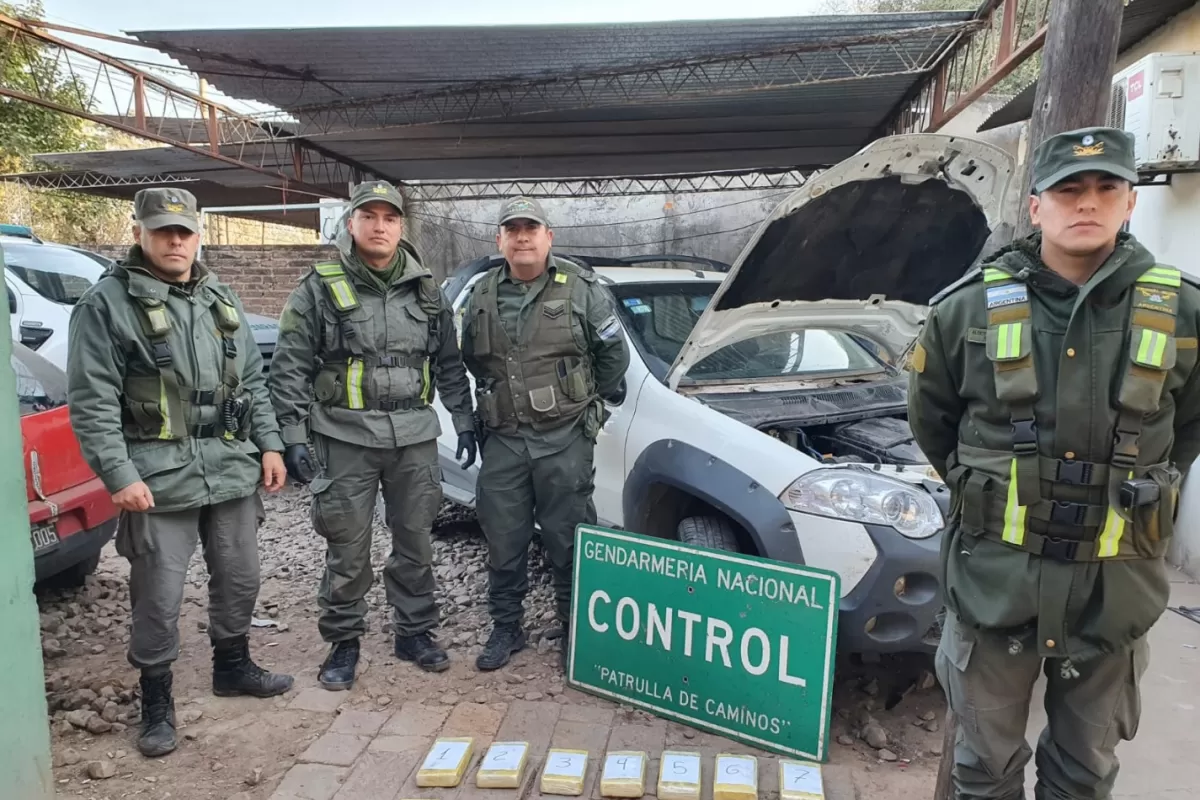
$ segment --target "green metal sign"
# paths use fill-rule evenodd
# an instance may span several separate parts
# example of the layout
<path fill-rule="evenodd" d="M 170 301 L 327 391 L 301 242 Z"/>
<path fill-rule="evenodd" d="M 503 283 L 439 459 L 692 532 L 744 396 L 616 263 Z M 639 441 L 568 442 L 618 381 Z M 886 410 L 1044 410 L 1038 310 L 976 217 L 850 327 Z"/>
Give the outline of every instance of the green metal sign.
<path fill-rule="evenodd" d="M 824 762 L 828 754 L 839 588 L 837 573 L 684 544 L 636 534 L 583 525 L 577 527 L 568 681 L 579 689 L 631 704 L 708 731 L 780 753 Z"/>

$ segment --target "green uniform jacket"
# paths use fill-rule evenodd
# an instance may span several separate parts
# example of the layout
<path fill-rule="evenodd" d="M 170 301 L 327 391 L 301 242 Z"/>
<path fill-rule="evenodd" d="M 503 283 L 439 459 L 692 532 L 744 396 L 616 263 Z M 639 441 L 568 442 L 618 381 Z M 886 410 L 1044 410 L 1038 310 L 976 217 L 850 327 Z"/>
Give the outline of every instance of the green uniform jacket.
<path fill-rule="evenodd" d="M 314 382 L 320 366 L 338 344 L 338 316 L 319 275 L 314 271 L 291 293 L 283 312 L 270 373 L 270 393 L 282 430 L 283 441 L 288 445 L 307 443 L 310 430 L 353 444 L 379 448 L 401 447 L 438 438 L 442 427 L 432 405 L 394 410 L 374 408 L 353 409 L 320 403 L 314 397 Z M 425 352 L 429 342 L 427 313 L 421 306 L 418 290 L 420 279 L 432 277 L 409 242 L 401 242 L 400 264 L 387 289 L 353 254 L 341 255 L 341 264 L 362 306 L 350 315 L 366 354 L 384 356 L 402 352 Z M 459 352 L 452 314 L 441 292 L 437 291 L 437 340 L 430 364 L 430 379 L 452 417 L 456 433 L 474 430 L 469 380 Z M 378 367 L 365 372 L 362 383 L 367 397 L 392 398 L 420 394 L 411 369 Z"/>
<path fill-rule="evenodd" d="M 578 280 L 580 302 L 572 301 L 572 324 L 577 342 L 585 342 L 591 362 L 596 391 L 601 398 L 610 396 L 617 390 L 629 364 L 629 353 L 617 322 L 611 294 L 594 280 Z M 486 371 L 475 351 L 471 321 L 476 320 L 475 299 L 479 288 L 494 277 L 494 271 L 501 271 L 497 298 L 501 324 L 509 340 L 522 343 L 525 348 L 536 346 L 535 342 L 524 342 L 525 332 L 535 312 L 539 313 L 539 299 L 559 271 L 571 275 L 582 275 L 581 269 L 571 263 L 551 257 L 549 268 L 525 287 L 510 277 L 507 262 L 495 268 L 474 284 L 471 295 L 463 306 L 463 359 L 479 385 L 487 380 Z M 564 449 L 580 435 L 586 433 L 593 439 L 603 423 L 605 411 L 599 402 L 578 417 L 550 430 L 536 430 L 530 425 L 520 424 L 516 436 L 488 431 L 518 452 L 528 451 L 535 458 L 551 455 Z M 589 414 L 593 429 L 588 429 Z"/>
<path fill-rule="evenodd" d="M 964 623 L 979 628 L 1003 630 L 1036 646 L 1045 657 L 1069 657 L 1079 661 L 1123 648 L 1145 634 L 1163 611 L 1168 597 L 1167 575 L 1162 557 L 1067 561 L 1036 555 L 998 540 L 1004 517 L 989 508 L 983 528 L 962 513 L 964 486 L 952 486 L 956 516 L 943 541 L 943 582 L 947 605 Z M 985 263 L 1015 277 L 1023 272 L 1032 310 L 1032 351 L 1039 393 L 1034 405 L 1044 498 L 1107 505 L 1104 487 L 1066 486 L 1048 481 L 1046 459 L 1067 459 L 1105 464 L 1112 458 L 1118 392 L 1129 361 L 1129 328 L 1134 282 L 1155 260 L 1132 236 L 1122 235 L 1114 252 L 1084 287 L 1077 287 L 1044 266 L 1040 259 L 1040 236 L 1014 243 Z M 977 271 L 935 301 L 910 363 L 909 418 L 917 441 L 937 471 L 947 477 L 947 461 L 972 456 L 977 464 L 995 450 L 1003 464 L 990 473 L 1006 475 L 1014 443 L 1009 409 L 997 399 L 993 365 L 987 355 L 985 285 Z M 1200 329 L 1200 289 L 1183 281 L 1176 320 L 1177 361 L 1166 377 L 1158 412 L 1146 416 L 1140 436 L 1139 466 L 1171 461 L 1185 471 L 1200 452 L 1200 381 L 1197 374 L 1196 338 Z M 1173 503 L 1158 518 L 1169 536 Z"/>
<path fill-rule="evenodd" d="M 68 397 L 71 421 L 87 462 L 113 494 L 141 479 L 150 488 L 157 512 L 192 509 L 254 494 L 261 478 L 260 452 L 284 450 L 262 372 L 262 359 L 238 297 L 199 262 L 193 264 L 193 282 L 187 287 L 162 282 L 144 268 L 141 248 L 134 246 L 125 260 L 85 292 L 73 309 L 69 324 Z M 237 307 L 240 325 L 235 333 L 242 389 L 251 402 L 247 441 L 218 438 L 128 439 L 122 420 L 129 421 L 124 383 L 129 377 L 158 375 L 149 339 L 144 332 L 141 311 L 125 286 L 131 278 L 164 299 L 171 326 L 168 341 L 180 390 L 210 390 L 221 385 L 225 363 L 222 339 L 215 320 L 218 294 Z M 219 408 L 212 406 L 190 406 L 185 416 L 188 426 L 219 422 Z"/>

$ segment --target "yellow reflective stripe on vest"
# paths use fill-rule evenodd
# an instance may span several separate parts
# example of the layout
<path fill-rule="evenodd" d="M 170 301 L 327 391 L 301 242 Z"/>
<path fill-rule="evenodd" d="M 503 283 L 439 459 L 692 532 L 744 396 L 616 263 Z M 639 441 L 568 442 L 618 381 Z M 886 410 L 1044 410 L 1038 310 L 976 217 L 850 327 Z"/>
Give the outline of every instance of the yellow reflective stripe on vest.
<path fill-rule="evenodd" d="M 568 281 L 568 274 L 560 272 L 556 272 L 554 278 L 554 282 L 561 284 L 566 284 Z"/>
<path fill-rule="evenodd" d="M 1109 558 L 1116 557 L 1119 553 L 1120 545 L 1125 529 L 1126 521 L 1110 506 L 1106 515 L 1105 523 L 1098 540 L 1097 558 Z M 1128 474 L 1128 479 L 1134 479 L 1134 474 L 1131 470 Z"/>
<path fill-rule="evenodd" d="M 424 404 L 429 404 L 431 391 L 430 364 L 429 358 L 424 360 L 422 368 L 422 387 L 421 398 Z"/>
<path fill-rule="evenodd" d="M 1004 525 L 1001 539 L 1010 544 L 1020 546 L 1024 545 L 1026 530 L 1026 507 L 1018 504 L 1017 460 L 1013 459 L 1010 466 L 1010 472 L 1004 518 Z"/>
<path fill-rule="evenodd" d="M 1014 359 L 1019 356 L 1021 348 L 1022 322 L 1013 322 L 1011 323 L 1004 323 L 998 326 L 997 357 L 1001 359 Z"/>
<path fill-rule="evenodd" d="M 360 410 L 365 407 L 362 388 L 362 381 L 364 365 L 360 359 L 349 359 L 347 373 L 347 404 L 350 409 Z"/>
<path fill-rule="evenodd" d="M 168 440 L 173 438 L 165 383 L 160 377 L 160 392 L 159 407 L 162 424 L 158 437 L 159 439 Z"/>
<path fill-rule="evenodd" d="M 988 267 L 983 269 L 983 278 L 986 283 L 1008 280 L 1011 280 L 1011 276 L 998 269 Z"/>
<path fill-rule="evenodd" d="M 1137 362 L 1145 366 L 1162 367 L 1163 365 L 1169 337 L 1163 333 L 1148 329 L 1141 329 L 1141 339 L 1137 355 Z"/>
<path fill-rule="evenodd" d="M 357 303 L 354 292 L 349 283 L 344 277 L 342 277 L 329 282 L 328 285 L 338 309 L 344 311 L 354 307 Z"/>
<path fill-rule="evenodd" d="M 322 277 L 339 277 L 344 275 L 344 271 L 340 263 L 325 263 L 315 265 L 314 270 Z"/>
<path fill-rule="evenodd" d="M 1181 273 L 1178 269 L 1156 266 L 1149 269 L 1138 278 L 1136 282 L 1155 284 L 1174 287 L 1180 287 L 1182 282 Z"/>

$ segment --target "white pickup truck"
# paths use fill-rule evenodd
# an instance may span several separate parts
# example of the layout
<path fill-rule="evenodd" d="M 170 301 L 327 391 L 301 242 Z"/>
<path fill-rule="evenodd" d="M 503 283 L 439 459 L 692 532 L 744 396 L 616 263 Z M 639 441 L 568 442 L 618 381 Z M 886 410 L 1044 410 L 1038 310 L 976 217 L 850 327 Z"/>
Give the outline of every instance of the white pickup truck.
<path fill-rule="evenodd" d="M 850 651 L 927 651 L 936 646 L 941 603 L 939 545 L 950 496 L 913 441 L 907 421 L 905 376 L 900 365 L 920 326 L 930 297 L 963 275 L 995 240 L 1011 230 L 1013 163 L 1007 153 L 985 143 L 941 135 L 916 134 L 880 139 L 792 194 L 764 221 L 729 271 L 718 271 L 713 262 L 664 256 L 657 269 L 643 262 L 593 268 L 614 296 L 631 353 L 626 397 L 599 434 L 596 451 L 595 503 L 601 525 L 833 570 L 841 576 L 840 647 Z M 446 498 L 473 506 L 476 466 L 464 472 L 454 459 L 456 442 L 449 413 L 438 403 L 444 433 L 439 441 Z M 497 255 L 465 264 L 442 285 L 457 311 Z"/>

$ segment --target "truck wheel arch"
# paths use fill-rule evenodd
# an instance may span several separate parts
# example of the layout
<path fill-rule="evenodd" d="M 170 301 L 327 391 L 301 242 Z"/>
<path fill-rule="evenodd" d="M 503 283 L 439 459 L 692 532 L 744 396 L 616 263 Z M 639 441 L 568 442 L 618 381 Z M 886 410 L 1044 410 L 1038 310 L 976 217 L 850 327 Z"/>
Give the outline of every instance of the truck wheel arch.
<path fill-rule="evenodd" d="M 707 506 L 725 516 L 744 533 L 753 552 L 777 560 L 804 565 L 803 555 L 793 522 L 781 502 L 754 479 L 729 463 L 692 445 L 673 439 L 655 441 L 640 454 L 626 477 L 623 492 L 623 516 L 626 530 L 675 539 L 677 525 L 685 517 L 704 514 Z"/>

